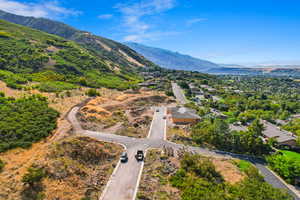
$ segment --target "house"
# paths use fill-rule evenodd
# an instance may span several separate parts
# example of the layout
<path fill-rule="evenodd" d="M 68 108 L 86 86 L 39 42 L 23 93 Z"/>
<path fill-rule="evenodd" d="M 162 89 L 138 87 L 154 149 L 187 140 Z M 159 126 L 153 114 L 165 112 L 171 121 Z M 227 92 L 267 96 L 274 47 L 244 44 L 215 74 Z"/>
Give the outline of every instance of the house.
<path fill-rule="evenodd" d="M 212 114 L 222 119 L 227 119 L 227 116 L 219 111 L 213 108 L 210 109 L 210 110 Z"/>
<path fill-rule="evenodd" d="M 217 90 L 207 85 L 200 85 L 200 86 L 210 92 L 213 92 Z"/>
<path fill-rule="evenodd" d="M 194 124 L 200 121 L 201 118 L 197 115 L 195 110 L 184 107 L 171 107 L 173 108 L 168 108 L 167 113 L 171 115 L 172 122 L 176 124 Z"/>
<path fill-rule="evenodd" d="M 197 95 L 203 95 L 203 91 L 199 88 L 195 86 L 195 85 L 191 83 L 192 84 L 189 84 L 190 89 L 192 93 L 192 94 Z"/>
<path fill-rule="evenodd" d="M 138 85 L 141 87 L 146 87 L 155 86 L 156 84 L 156 83 L 152 81 L 153 82 L 147 82 L 139 83 Z"/>
<path fill-rule="evenodd" d="M 294 134 L 284 130 L 280 130 L 277 126 L 270 123 L 266 121 L 263 121 L 264 127 L 265 125 L 265 129 L 263 132 L 264 137 L 268 140 L 268 139 L 273 138 L 277 141 L 279 146 L 287 146 L 291 148 L 297 147 L 296 146 L 296 136 L 294 136 Z"/>

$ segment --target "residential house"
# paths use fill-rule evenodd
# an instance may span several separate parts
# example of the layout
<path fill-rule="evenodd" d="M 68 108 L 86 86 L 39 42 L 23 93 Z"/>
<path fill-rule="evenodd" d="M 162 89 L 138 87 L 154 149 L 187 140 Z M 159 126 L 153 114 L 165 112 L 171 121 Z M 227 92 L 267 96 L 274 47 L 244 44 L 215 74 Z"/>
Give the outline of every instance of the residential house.
<path fill-rule="evenodd" d="M 283 130 L 282 130 L 275 125 L 272 124 L 266 121 L 263 121 L 264 127 L 265 125 L 265 129 L 263 132 L 264 137 L 268 140 L 268 139 L 272 138 L 276 139 L 276 140 L 280 146 L 287 146 L 291 148 L 297 147 L 296 146 L 296 137 L 293 133 Z"/>
<path fill-rule="evenodd" d="M 172 122 L 176 124 L 194 124 L 200 121 L 201 118 L 197 115 L 195 110 L 184 107 L 171 107 L 173 108 L 168 108 L 167 113 L 171 115 Z"/>

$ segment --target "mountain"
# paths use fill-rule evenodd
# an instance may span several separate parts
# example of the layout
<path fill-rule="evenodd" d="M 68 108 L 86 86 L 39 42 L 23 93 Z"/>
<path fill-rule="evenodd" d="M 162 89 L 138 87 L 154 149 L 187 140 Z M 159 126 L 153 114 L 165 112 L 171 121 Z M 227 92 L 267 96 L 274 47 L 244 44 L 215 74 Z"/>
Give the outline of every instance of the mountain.
<path fill-rule="evenodd" d="M 177 52 L 173 52 L 168 50 L 157 48 L 151 47 L 136 43 L 128 42 L 127 41 L 126 45 L 133 49 L 147 58 L 159 66 L 171 69 L 182 70 L 196 71 L 205 72 L 210 69 L 216 68 L 220 67 L 218 65 L 209 61 L 203 60 L 189 56 L 190 55 L 184 55 Z"/>
<path fill-rule="evenodd" d="M 25 89 L 27 82 L 32 82 L 39 83 L 36 87 L 45 91 L 56 92 L 60 90 L 76 88 L 80 85 L 92 87 L 104 87 L 122 89 L 128 89 L 139 81 L 139 77 L 133 73 L 113 69 L 107 61 L 90 49 L 80 45 L 73 41 L 67 40 L 61 37 L 2 20 L 0 20 L 0 80 L 6 82 L 8 86 L 18 89 Z"/>
<path fill-rule="evenodd" d="M 2 19 L 14 23 L 22 25 L 49 33 L 57 35 L 66 39 L 75 41 L 94 53 L 98 57 L 102 59 L 103 61 L 109 65 L 111 69 L 116 70 L 133 71 L 137 68 L 146 67 L 157 67 L 151 62 L 146 59 L 125 45 L 103 37 L 97 36 L 85 31 L 78 30 L 70 26 L 60 22 L 47 19 L 43 18 L 38 18 L 21 16 L 5 12 L 0 10 L 0 19 Z"/>
<path fill-rule="evenodd" d="M 208 70 L 207 73 L 214 74 L 220 74 L 239 75 L 255 75 L 274 76 L 285 76 L 296 77 L 300 77 L 300 68 L 294 67 L 296 68 L 278 68 L 260 67 L 262 68 L 254 67 L 219 67 L 221 68 L 216 68 Z"/>

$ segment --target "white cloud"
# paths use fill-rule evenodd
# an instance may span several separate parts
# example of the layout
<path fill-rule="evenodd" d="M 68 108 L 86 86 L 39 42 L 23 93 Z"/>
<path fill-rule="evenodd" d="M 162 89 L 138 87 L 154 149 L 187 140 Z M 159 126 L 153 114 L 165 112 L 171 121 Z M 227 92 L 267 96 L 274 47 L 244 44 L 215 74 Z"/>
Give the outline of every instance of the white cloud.
<path fill-rule="evenodd" d="M 101 19 L 110 19 L 114 16 L 111 14 L 101 14 L 103 15 L 99 15 L 98 18 Z"/>
<path fill-rule="evenodd" d="M 173 31 L 166 32 L 156 31 L 151 31 L 153 32 L 148 31 L 150 32 L 135 34 L 131 34 L 127 35 L 122 39 L 126 42 L 142 42 L 146 40 L 151 40 L 153 41 L 158 40 L 162 37 L 171 36 L 180 34 L 179 32 Z"/>
<path fill-rule="evenodd" d="M 142 41 L 160 37 L 160 36 L 164 36 L 168 35 L 168 32 L 162 32 L 154 30 L 154 23 L 146 22 L 146 18 L 153 16 L 158 15 L 166 11 L 175 7 L 175 0 L 138 0 L 138 2 L 129 4 L 119 4 L 115 6 L 119 11 L 122 14 L 123 26 L 127 28 L 127 34 L 124 38 L 125 41 L 131 41 L 140 42 Z"/>
<path fill-rule="evenodd" d="M 186 21 L 186 25 L 189 26 L 191 26 L 200 22 L 206 21 L 208 19 L 204 18 L 193 18 L 195 19 L 190 19 Z"/>
<path fill-rule="evenodd" d="M 62 7 L 59 5 L 58 1 L 44 1 L 40 3 L 22 3 L 17 1 L 11 0 L 0 0 L 0 10 L 1 10 L 15 14 L 19 15 L 28 16 L 38 17 L 51 18 L 55 18 L 81 14 L 81 12 L 74 10 Z"/>

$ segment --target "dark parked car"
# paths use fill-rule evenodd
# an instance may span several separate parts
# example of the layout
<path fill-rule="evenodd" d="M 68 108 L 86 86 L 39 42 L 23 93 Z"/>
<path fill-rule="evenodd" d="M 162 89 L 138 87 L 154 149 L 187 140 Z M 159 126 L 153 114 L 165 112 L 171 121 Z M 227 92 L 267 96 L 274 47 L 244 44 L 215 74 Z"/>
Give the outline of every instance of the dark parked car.
<path fill-rule="evenodd" d="M 121 155 L 120 160 L 123 164 L 124 163 L 128 161 L 128 156 L 126 152 L 123 152 Z"/>
<path fill-rule="evenodd" d="M 136 160 L 139 161 L 143 161 L 144 159 L 144 154 L 142 150 L 138 150 L 135 156 Z"/>

